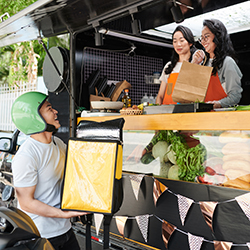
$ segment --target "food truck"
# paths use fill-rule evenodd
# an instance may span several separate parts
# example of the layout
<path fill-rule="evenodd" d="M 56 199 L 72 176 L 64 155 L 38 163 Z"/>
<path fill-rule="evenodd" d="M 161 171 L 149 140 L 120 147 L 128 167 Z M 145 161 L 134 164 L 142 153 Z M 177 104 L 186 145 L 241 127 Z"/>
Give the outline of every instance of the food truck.
<path fill-rule="evenodd" d="M 246 12 L 250 7 L 249 1 L 226 1 L 204 0 L 200 1 L 132 0 L 115 1 L 57 0 L 39 0 L 33 4 L 0 24 L 0 45 L 4 46 L 15 43 L 37 39 L 47 52 L 43 67 L 43 76 L 51 103 L 59 112 L 58 117 L 62 125 L 57 135 L 67 143 L 68 138 L 81 137 L 81 123 L 87 121 L 103 122 L 121 118 L 125 121 L 123 129 L 123 172 L 122 176 L 123 200 L 119 210 L 114 214 L 110 222 L 109 249 L 212 249 L 250 249 L 250 221 L 249 213 L 250 195 L 250 113 L 247 109 L 249 102 L 249 78 L 250 26 Z M 238 57 L 238 64 L 243 74 L 242 83 L 243 93 L 239 106 L 216 110 L 202 102 L 160 106 L 148 105 L 157 94 L 159 89 L 159 74 L 170 59 L 172 51 L 171 33 L 178 24 L 187 25 L 194 33 L 196 41 L 200 37 L 203 18 L 226 18 L 225 22 Z M 93 249 L 102 249 L 103 239 L 103 221 L 98 216 L 94 216 L 91 229 Z M 50 47 L 44 44 L 43 39 L 69 33 L 69 50 L 61 47 Z M 74 229 L 81 246 L 85 247 L 86 228 L 80 221 L 74 221 Z M 121 102 L 124 89 L 128 89 L 132 104 L 136 107 L 123 112 Z M 195 147 L 189 147 L 182 141 L 186 134 L 198 143 Z M 144 96 L 148 97 L 147 105 L 140 109 L 141 101 Z M 151 149 L 142 158 L 142 152 L 151 143 Z M 178 155 L 184 152 L 182 169 L 180 165 L 181 159 Z M 176 144 L 181 145 L 179 151 L 172 151 Z M 221 9 L 223 14 L 217 14 Z"/>

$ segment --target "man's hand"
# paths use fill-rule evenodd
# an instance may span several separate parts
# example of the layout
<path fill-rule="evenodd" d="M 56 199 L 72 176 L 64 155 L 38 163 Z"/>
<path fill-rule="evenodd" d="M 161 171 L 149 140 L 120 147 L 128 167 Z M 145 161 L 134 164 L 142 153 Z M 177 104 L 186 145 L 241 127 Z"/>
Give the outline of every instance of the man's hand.
<path fill-rule="evenodd" d="M 75 217 L 86 215 L 91 213 L 86 212 L 70 211 L 65 211 L 61 210 L 62 214 L 61 217 L 67 219 L 74 217 Z"/>

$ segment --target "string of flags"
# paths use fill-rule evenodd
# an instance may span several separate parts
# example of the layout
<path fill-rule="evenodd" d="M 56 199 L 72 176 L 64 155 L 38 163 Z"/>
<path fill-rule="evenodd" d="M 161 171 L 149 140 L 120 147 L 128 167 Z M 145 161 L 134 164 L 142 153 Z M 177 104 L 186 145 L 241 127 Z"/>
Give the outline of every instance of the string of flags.
<path fill-rule="evenodd" d="M 232 246 L 246 246 L 250 250 L 250 242 L 245 243 L 241 244 L 236 244 L 232 242 L 220 241 L 215 240 L 211 241 L 199 236 L 194 235 L 188 232 L 183 231 L 170 223 L 160 218 L 155 215 L 146 214 L 144 215 L 139 215 L 134 217 L 122 216 L 114 216 L 117 228 L 120 234 L 124 237 L 124 230 L 127 219 L 135 219 L 145 242 L 149 241 L 148 240 L 148 231 L 149 219 L 153 216 L 162 222 L 162 238 L 166 249 L 172 234 L 176 231 L 181 233 L 187 235 L 189 244 L 190 250 L 200 250 L 202 246 L 203 242 L 214 244 L 214 248 L 217 250 L 230 250 Z M 205 220 L 207 224 L 213 233 L 212 221 L 214 212 L 216 208 L 219 204 L 228 202 L 237 201 L 240 207 L 248 219 L 250 220 L 250 193 L 243 194 L 238 196 L 233 199 L 228 200 L 221 202 L 205 202 L 201 201 L 197 202 L 180 194 L 176 194 L 170 190 L 161 182 L 154 178 L 153 195 L 154 203 L 157 207 L 157 202 L 161 196 L 166 191 L 176 196 L 178 201 L 178 206 L 180 218 L 182 225 L 184 225 L 186 217 L 190 208 L 193 204 L 199 204 L 202 213 Z M 145 175 L 141 174 L 136 175 L 131 175 L 129 176 L 133 190 L 136 200 L 138 200 L 138 196 L 140 188 L 141 183 Z M 97 236 L 103 219 L 103 214 L 94 214 L 94 217 Z"/>

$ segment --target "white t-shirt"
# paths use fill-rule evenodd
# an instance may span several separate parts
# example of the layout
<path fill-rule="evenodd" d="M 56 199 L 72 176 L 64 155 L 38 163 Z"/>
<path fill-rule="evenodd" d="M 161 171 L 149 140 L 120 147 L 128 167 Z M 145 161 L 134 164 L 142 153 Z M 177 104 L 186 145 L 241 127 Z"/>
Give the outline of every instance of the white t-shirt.
<path fill-rule="evenodd" d="M 12 168 L 14 183 L 14 187 L 30 187 L 36 185 L 36 189 L 34 194 L 34 198 L 42 202 L 54 207 L 60 208 L 60 197 L 63 174 L 65 159 L 66 146 L 62 140 L 56 137 L 55 136 L 50 144 L 44 144 L 30 137 L 24 143 L 19 149 L 13 159 Z M 36 225 L 42 237 L 49 238 L 61 235 L 68 231 L 71 227 L 71 223 L 69 219 L 45 217 L 26 212 L 32 219 Z M 20 208 L 19 203 L 17 208 Z"/>
<path fill-rule="evenodd" d="M 165 70 L 171 62 L 169 62 L 164 66 L 164 70 L 163 68 L 161 75 L 159 79 L 161 81 L 163 81 L 167 83 L 169 76 L 169 74 L 167 74 L 166 75 Z M 182 65 L 182 62 L 177 62 L 171 73 L 179 73 Z"/>

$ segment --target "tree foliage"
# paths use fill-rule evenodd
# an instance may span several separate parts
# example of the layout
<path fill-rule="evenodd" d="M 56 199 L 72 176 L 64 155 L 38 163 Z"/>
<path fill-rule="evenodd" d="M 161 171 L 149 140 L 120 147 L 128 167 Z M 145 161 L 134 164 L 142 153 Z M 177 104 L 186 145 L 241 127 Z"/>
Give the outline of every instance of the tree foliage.
<path fill-rule="evenodd" d="M 32 4 L 38 0 L 14 0 L 16 1 L 10 0 L 6 0 L 4 1 L 0 1 L 0 12 L 2 16 L 4 13 L 8 13 L 11 17 L 12 16 L 18 12 Z"/>
<path fill-rule="evenodd" d="M 35 75 L 41 76 L 43 63 L 46 53 L 42 45 L 36 40 L 32 41 L 24 42 L 3 47 L 0 48 L 0 84 L 18 85 L 28 81 L 34 80 Z M 0 1 L 0 12 L 2 16 L 7 13 L 12 16 L 23 9 L 37 1 L 35 0 L 6 0 L 4 1 Z M 61 46 L 67 48 L 69 43 L 67 34 L 66 36 L 47 38 L 43 38 L 43 42 L 49 46 L 47 47 L 56 46 Z M 8 18 L 7 15 L 2 18 L 4 22 Z"/>
<path fill-rule="evenodd" d="M 24 81 L 28 79 L 28 71 L 26 71 L 30 69 L 29 61 L 30 53 L 28 50 L 30 49 L 35 52 L 33 48 L 33 44 L 29 42 L 26 43 L 9 45 L 4 47 L 0 48 L 0 83 L 7 83 L 11 85 L 15 83 Z M 14 0 L 16 1 L 8 0 L 0 1 L 0 13 L 4 22 L 8 17 L 9 14 L 10 18 L 12 16 L 23 9 L 37 1 L 35 0 Z M 7 13 L 8 15 L 3 15 Z"/>

